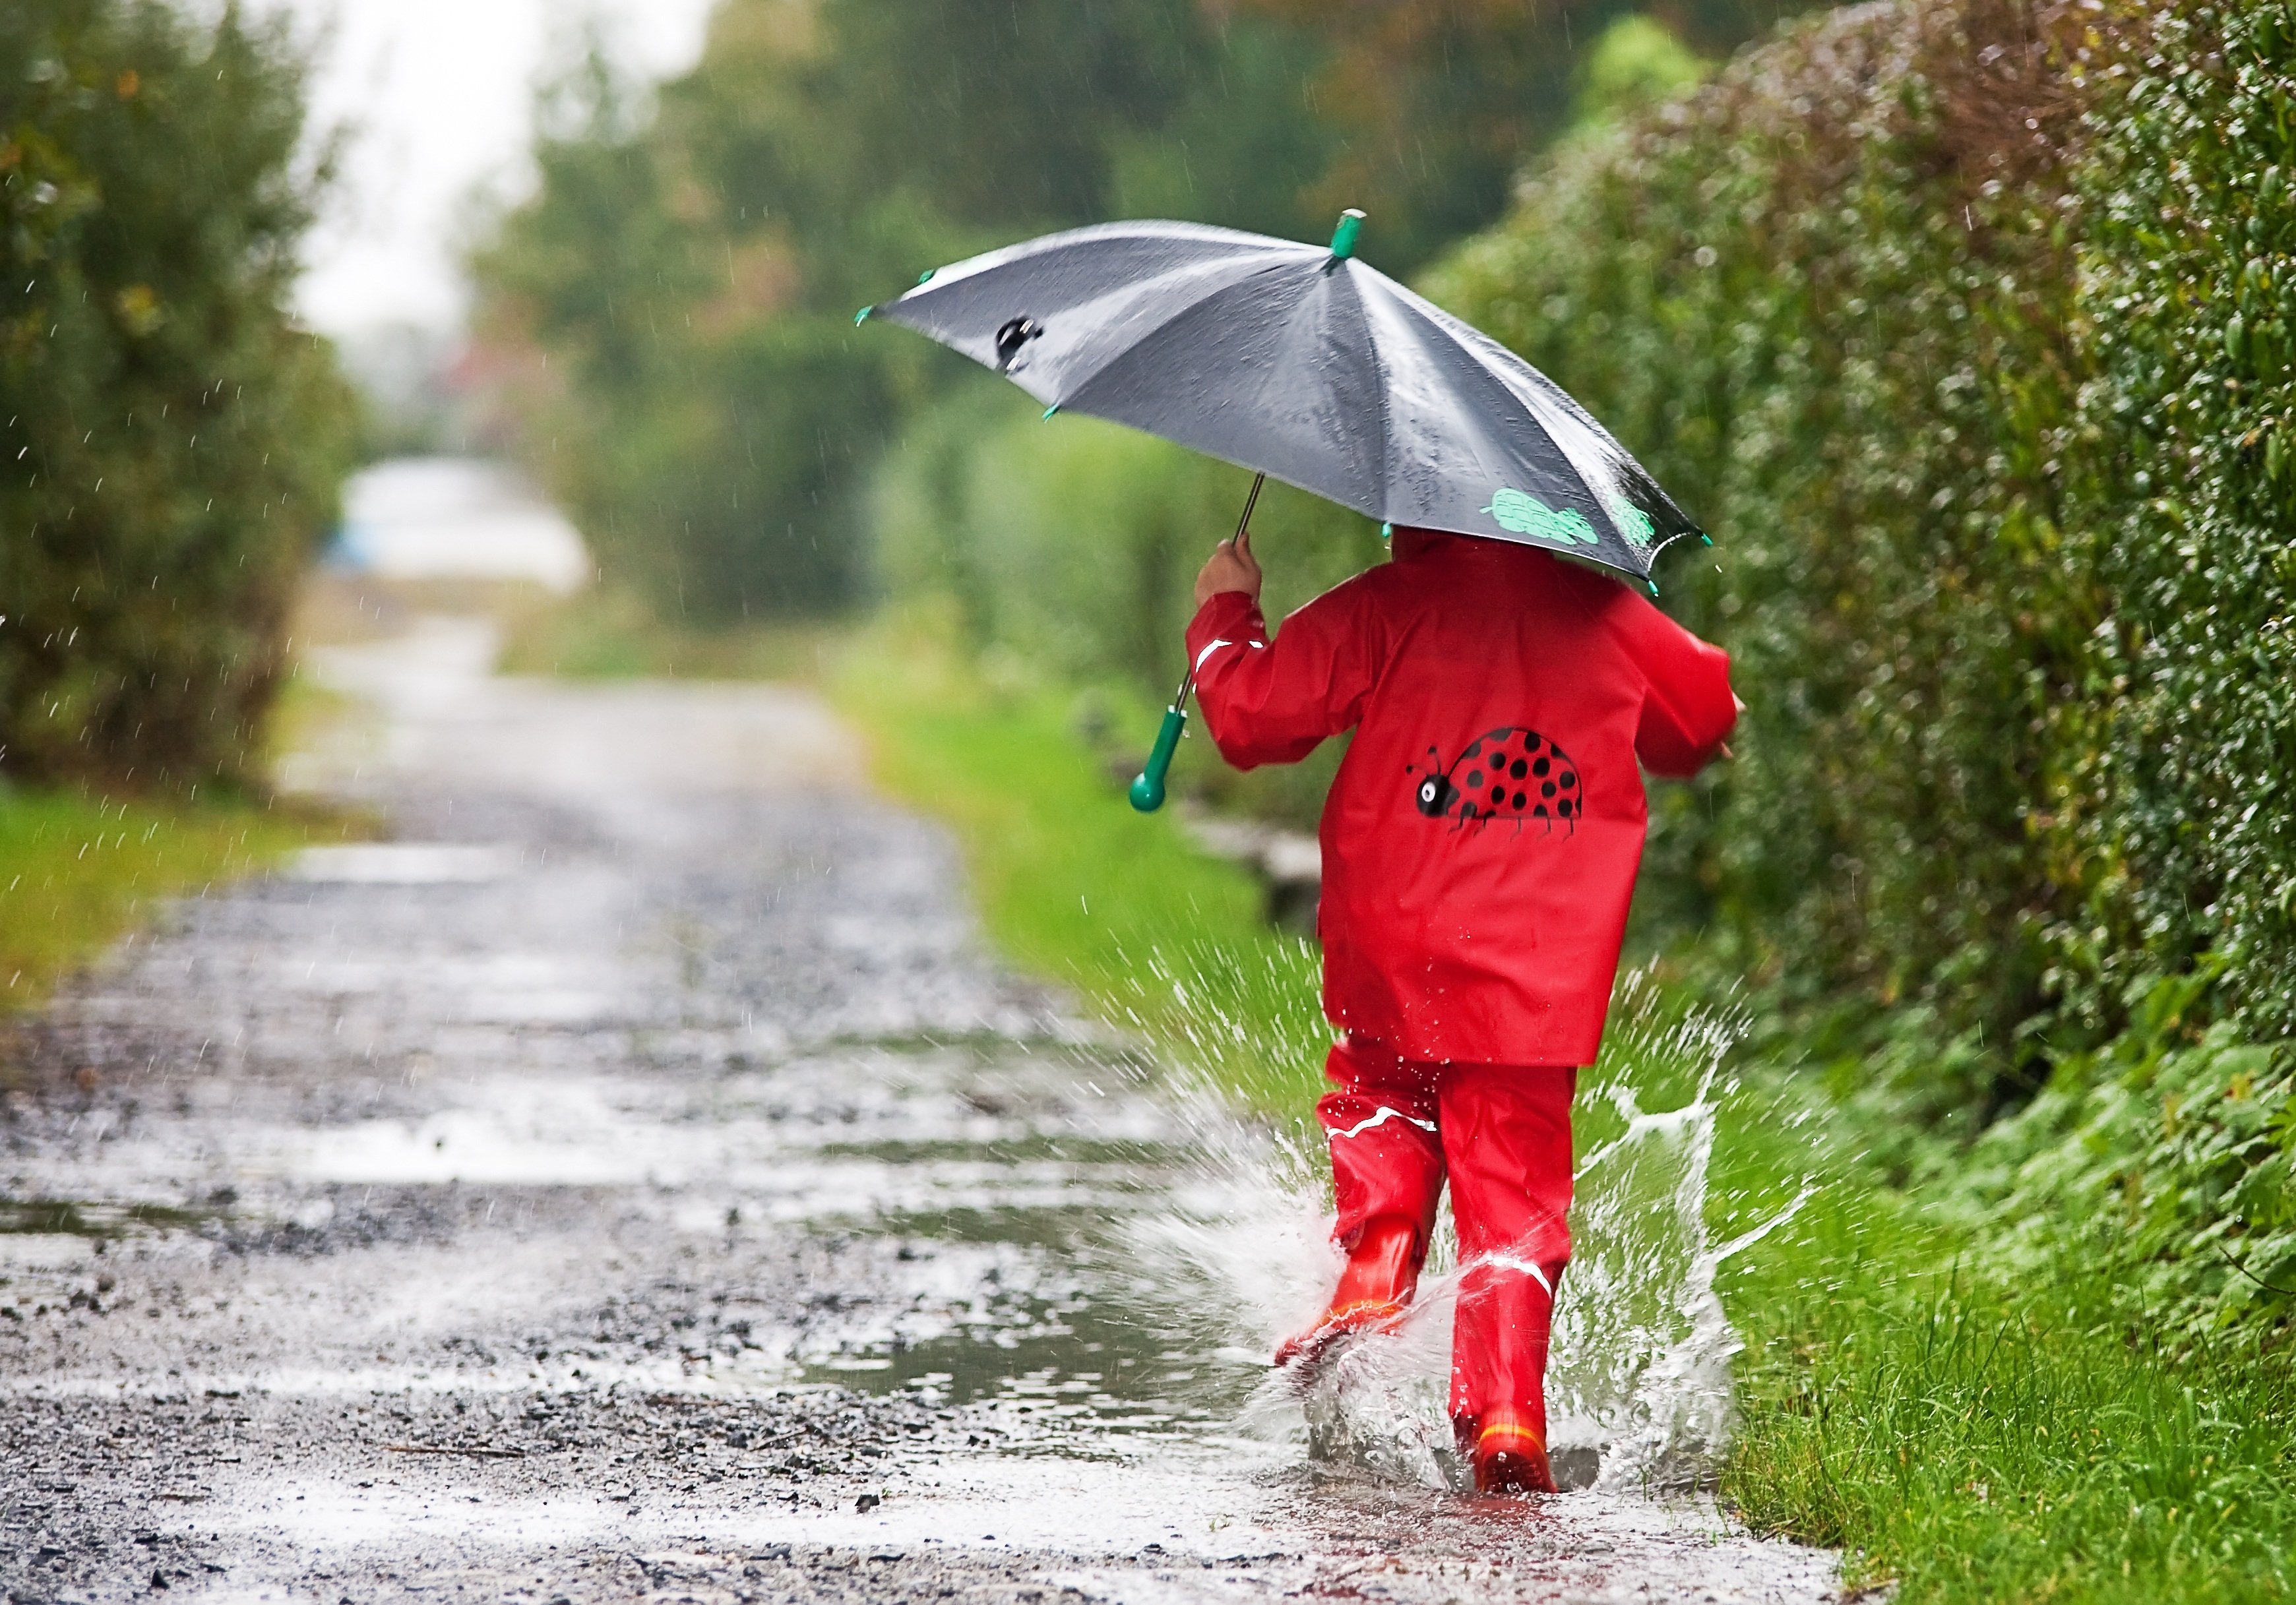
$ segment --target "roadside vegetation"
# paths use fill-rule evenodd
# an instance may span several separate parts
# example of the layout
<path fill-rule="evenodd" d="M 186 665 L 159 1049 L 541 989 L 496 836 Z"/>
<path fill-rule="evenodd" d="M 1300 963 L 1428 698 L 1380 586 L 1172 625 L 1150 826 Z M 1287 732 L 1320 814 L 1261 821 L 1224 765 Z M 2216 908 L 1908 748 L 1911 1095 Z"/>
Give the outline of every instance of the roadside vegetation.
<path fill-rule="evenodd" d="M 971 888 L 992 938 L 1015 962 L 1071 989 L 1101 1017 L 1168 1048 L 1176 1063 L 1243 1103 L 1296 1116 L 1308 1099 L 1330 1039 L 1317 1003 L 1318 958 L 1311 944 L 1268 926 L 1258 882 L 1239 866 L 1210 857 L 1189 839 L 1174 815 L 1138 815 L 1123 801 L 1123 762 L 1145 748 L 1144 730 L 1108 731 L 1097 722 L 1095 698 L 1054 682 L 988 678 L 948 645 L 945 621 L 888 622 L 842 653 L 833 684 L 837 702 L 870 738 L 874 777 L 893 795 L 945 820 L 956 831 L 964 849 Z"/>
<path fill-rule="evenodd" d="M 70 789 L 0 788 L 0 1019 L 38 1003 L 59 979 L 100 955 L 154 903 L 175 896 L 195 895 L 266 865 L 314 840 L 339 840 L 344 831 L 339 820 L 242 800 L 201 802 L 142 797 L 112 798 Z"/>
<path fill-rule="evenodd" d="M 205 22 L 160 0 L 19 0 L 0 15 L 0 774 L 14 781 L 180 795 L 258 778 L 263 720 L 287 670 L 286 618 L 301 577 L 332 523 L 351 446 L 354 406 L 326 343 L 291 322 L 286 301 L 329 160 L 306 147 L 302 66 L 284 19 L 225 6 Z"/>
<path fill-rule="evenodd" d="M 755 624 L 742 628 L 681 627 L 663 624 L 642 594 L 625 588 L 592 588 L 563 601 L 542 595 L 496 596 L 488 609 L 501 619 L 505 632 L 499 672 L 512 675 L 543 675 L 580 679 L 660 678 L 665 679 L 819 681 L 824 657 L 850 634 L 842 624 L 801 619 Z"/>
<path fill-rule="evenodd" d="M 326 345 L 291 323 L 286 297 L 330 159 L 324 143 L 306 144 L 302 67 L 282 20 L 145 0 L 13 0 L 0 11 L 0 1014 L 20 1011 L 72 967 L 102 953 L 152 899 L 199 890 L 262 864 L 336 823 L 292 816 L 263 798 L 267 720 L 289 673 L 287 618 L 299 580 L 335 516 L 337 487 L 348 462 L 353 406 Z"/>

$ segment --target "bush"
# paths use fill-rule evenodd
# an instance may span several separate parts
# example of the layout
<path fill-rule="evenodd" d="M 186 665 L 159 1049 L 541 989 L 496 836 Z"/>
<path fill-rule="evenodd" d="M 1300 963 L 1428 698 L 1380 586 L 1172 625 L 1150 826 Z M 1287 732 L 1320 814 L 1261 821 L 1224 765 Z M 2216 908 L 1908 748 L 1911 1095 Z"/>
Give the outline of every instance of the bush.
<path fill-rule="evenodd" d="M 1958 1182 L 1997 1260 L 2013 1276 L 2031 1277 L 2067 1264 L 2107 1271 L 2121 1316 L 2136 1329 L 2191 1346 L 2236 1326 L 2277 1328 L 2296 1314 L 2296 1075 L 2286 1046 L 2248 1044 L 2228 1021 L 2205 1025 L 2206 1005 L 2226 966 L 2213 959 L 2191 973 L 2144 979 L 2131 988 L 2129 1027 L 2100 1051 L 2062 1058 L 2050 1085 L 2028 1108 L 1984 1134 Z"/>
<path fill-rule="evenodd" d="M 1570 149 L 1527 184 L 1516 216 L 1447 265 L 1439 292 L 1587 399 L 1718 533 L 1719 564 L 1674 577 L 1673 602 L 1732 650 L 1752 713 L 1707 809 L 1686 798 L 1662 813 L 1652 857 L 1663 881 L 1706 887 L 1703 905 L 1663 907 L 1676 931 L 1711 925 L 1702 963 L 1763 983 L 1774 1031 L 1834 1065 L 1844 1086 L 1969 1131 L 2046 1085 L 2047 1092 L 1976 1151 L 1980 1212 L 2015 1263 L 2114 1266 L 2131 1304 L 2185 1339 L 2286 1321 L 2296 1261 L 2288 1183 L 2292 1090 L 2283 1037 L 2296 1022 L 2296 701 L 2284 623 L 2295 612 L 2296 217 L 2285 201 L 2296 159 L 2296 13 L 2282 0 L 2185 0 L 2157 12 L 2028 11 L 2005 0 L 1906 3 L 1821 18 L 1745 58 L 1691 99 Z"/>
<path fill-rule="evenodd" d="M 292 586 L 335 513 L 351 412 L 327 347 L 291 326 L 283 309 L 321 171 L 297 164 L 303 131 L 302 68 L 280 22 L 250 23 L 233 7 L 205 25 L 156 0 L 24 0 L 0 13 L 0 772 L 20 776 L 95 779 L 173 789 L 249 776 L 259 723 L 283 671 L 285 612 Z"/>
<path fill-rule="evenodd" d="M 2087 711 L 2066 774 L 2057 831 L 2089 895 L 2080 917 L 2056 933 L 2068 987 L 2090 1012 L 2102 1014 L 2138 972 L 2178 970 L 2197 953 L 2224 957 L 2222 999 L 2246 1032 L 2280 1036 L 2296 1028 L 2296 651 L 2285 630 L 2296 602 L 2296 210 L 2289 200 L 2296 169 L 2296 12 L 2282 0 L 2191 0 L 2159 13 L 2125 88 L 2096 118 L 2081 315 L 2095 377 L 2083 394 L 2079 419 L 2093 476 L 2084 488 L 2082 561 L 2113 602 L 2108 626 L 2095 635 Z"/>

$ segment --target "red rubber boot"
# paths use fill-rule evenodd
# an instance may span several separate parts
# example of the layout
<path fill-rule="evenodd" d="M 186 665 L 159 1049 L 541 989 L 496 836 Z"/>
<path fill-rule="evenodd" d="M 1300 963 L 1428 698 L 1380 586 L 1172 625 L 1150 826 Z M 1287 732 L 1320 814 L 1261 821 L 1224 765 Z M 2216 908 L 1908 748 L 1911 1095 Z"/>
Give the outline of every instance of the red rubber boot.
<path fill-rule="evenodd" d="M 1461 1421 L 1461 1437 L 1473 1438 L 1469 1453 L 1478 1494 L 1556 1494 L 1543 1435 L 1527 1413 L 1504 1406 L 1492 1408 L 1483 1418 Z"/>
<path fill-rule="evenodd" d="M 1278 1368 L 1302 1363 L 1312 1366 L 1341 1336 L 1389 1327 L 1399 1322 L 1415 1289 L 1419 1268 L 1415 1223 L 1394 1216 L 1365 1222 L 1349 1255 L 1327 1312 L 1314 1328 L 1285 1340 L 1275 1355 Z"/>

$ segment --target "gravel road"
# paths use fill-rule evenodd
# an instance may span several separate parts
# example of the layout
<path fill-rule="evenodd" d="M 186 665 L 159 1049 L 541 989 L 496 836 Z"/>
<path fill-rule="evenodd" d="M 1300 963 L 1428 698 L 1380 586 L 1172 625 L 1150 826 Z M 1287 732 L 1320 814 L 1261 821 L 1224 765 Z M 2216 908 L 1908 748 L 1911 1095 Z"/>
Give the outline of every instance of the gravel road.
<path fill-rule="evenodd" d="M 310 854 L 285 873 L 184 903 L 15 1031 L 0 1052 L 0 1581 L 12 1601 L 186 1595 L 217 1601 L 1230 1600 L 1304 1594 L 1387 1600 L 1831 1600 L 1833 1558 L 1734 1533 L 1708 1503 L 1587 1493 L 1542 1502 L 1480 1501 L 1310 1460 L 1297 1432 L 1268 1429 L 1261 1344 L 1315 1294 L 1316 1226 L 1265 1138 L 1177 1094 L 1152 1064 L 984 956 L 940 832 L 869 797 L 851 737 L 806 692 L 776 687 L 580 686 L 490 678 L 488 625 L 435 617 L 395 639 L 316 653 L 315 667 L 363 708 L 289 765 L 290 782 L 374 805 L 390 839 Z"/>

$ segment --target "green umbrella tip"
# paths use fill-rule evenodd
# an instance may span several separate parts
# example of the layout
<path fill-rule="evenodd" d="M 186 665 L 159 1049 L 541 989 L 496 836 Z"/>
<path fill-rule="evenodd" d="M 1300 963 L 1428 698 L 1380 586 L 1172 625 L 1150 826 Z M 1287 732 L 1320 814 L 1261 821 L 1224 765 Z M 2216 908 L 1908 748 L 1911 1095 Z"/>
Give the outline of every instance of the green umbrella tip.
<path fill-rule="evenodd" d="M 1332 259 L 1342 260 L 1352 258 L 1359 232 L 1366 215 L 1363 211 L 1351 208 L 1342 211 L 1331 243 L 1330 253 Z"/>
<path fill-rule="evenodd" d="M 873 305 L 865 305 L 855 314 L 854 323 L 857 328 L 868 319 L 873 314 L 874 309 Z"/>
<path fill-rule="evenodd" d="M 1701 531 L 1699 537 L 1702 545 L 1710 547 L 1713 545 L 1711 536 Z"/>
<path fill-rule="evenodd" d="M 1391 542 L 1393 530 L 1392 522 L 1382 522 L 1381 535 L 1383 543 Z"/>
<path fill-rule="evenodd" d="M 927 268 L 921 273 L 916 283 L 920 285 L 929 283 L 935 275 L 937 269 L 933 268 Z"/>
<path fill-rule="evenodd" d="M 1646 577 L 1644 582 L 1647 588 L 1650 595 L 1654 599 L 1660 595 L 1660 588 L 1655 581 Z"/>
<path fill-rule="evenodd" d="M 1046 408 L 1042 415 L 1042 421 L 1049 421 L 1061 410 L 1059 403 L 1055 403 Z"/>

